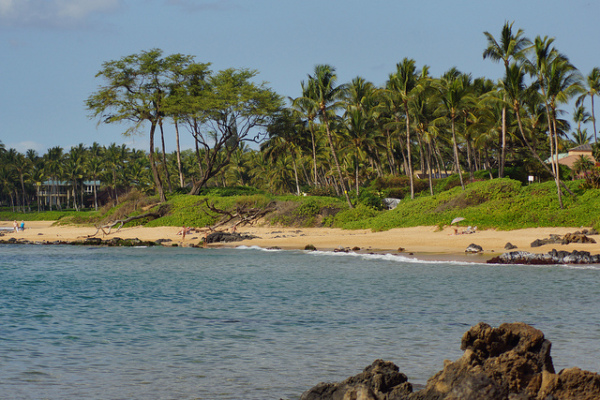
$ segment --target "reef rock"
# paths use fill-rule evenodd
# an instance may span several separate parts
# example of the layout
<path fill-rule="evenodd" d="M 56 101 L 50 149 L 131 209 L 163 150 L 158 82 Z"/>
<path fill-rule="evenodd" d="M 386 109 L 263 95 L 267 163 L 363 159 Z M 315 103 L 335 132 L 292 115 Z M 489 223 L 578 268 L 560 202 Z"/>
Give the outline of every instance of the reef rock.
<path fill-rule="evenodd" d="M 573 252 L 563 251 L 558 251 L 554 248 L 551 252 L 543 254 L 530 253 L 525 251 L 515 251 L 502 254 L 487 261 L 487 263 L 496 264 L 520 264 L 539 265 L 562 264 L 593 264 L 600 263 L 600 255 L 593 255 L 586 251 L 580 251 L 574 250 Z"/>
<path fill-rule="evenodd" d="M 214 232 L 210 234 L 206 237 L 206 243 L 224 243 L 240 241 L 252 239 L 257 238 L 257 236 L 251 235 L 245 235 L 234 232 L 233 233 L 225 232 L 217 231 L 219 232 Z"/>
<path fill-rule="evenodd" d="M 481 400 L 585 400 L 600 399 L 600 375 L 577 368 L 571 368 L 555 373 L 550 354 L 551 344 L 544 336 L 542 332 L 524 323 L 507 323 L 494 328 L 484 323 L 478 323 L 462 336 L 461 348 L 464 352 L 463 356 L 454 362 L 445 361 L 444 369 L 429 379 L 425 388 L 413 393 L 411 384 L 393 363 L 377 360 L 362 373 L 339 383 L 321 383 L 303 394 L 300 400 Z"/>
<path fill-rule="evenodd" d="M 408 394 L 412 393 L 412 386 L 407 381 L 407 376 L 399 372 L 399 368 L 390 361 L 376 360 L 370 366 L 366 367 L 362 373 L 347 379 L 340 383 L 321 383 L 302 394 L 300 400 L 343 400 L 347 399 L 366 400 L 383 400 L 404 399 Z"/>

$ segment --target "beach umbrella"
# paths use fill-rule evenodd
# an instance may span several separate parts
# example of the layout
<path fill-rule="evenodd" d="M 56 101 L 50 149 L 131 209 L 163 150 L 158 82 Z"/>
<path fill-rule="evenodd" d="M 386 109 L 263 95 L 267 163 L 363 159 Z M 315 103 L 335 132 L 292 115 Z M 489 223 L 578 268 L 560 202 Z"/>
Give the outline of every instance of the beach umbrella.
<path fill-rule="evenodd" d="M 451 225 L 452 225 L 459 222 L 464 220 L 466 218 L 462 217 L 457 217 L 452 220 Z"/>

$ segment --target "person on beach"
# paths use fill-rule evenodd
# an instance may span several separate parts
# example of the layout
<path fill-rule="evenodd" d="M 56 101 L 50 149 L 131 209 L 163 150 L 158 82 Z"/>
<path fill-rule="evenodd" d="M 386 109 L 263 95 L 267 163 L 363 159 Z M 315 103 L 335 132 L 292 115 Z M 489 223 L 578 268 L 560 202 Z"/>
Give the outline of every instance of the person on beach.
<path fill-rule="evenodd" d="M 18 232 L 18 225 L 16 220 L 14 220 L 13 225 L 13 230 L 15 233 Z"/>
<path fill-rule="evenodd" d="M 181 232 L 182 232 L 182 243 L 185 239 L 185 237 L 187 229 L 186 229 L 185 225 L 184 225 Z"/>
<path fill-rule="evenodd" d="M 20 231 L 24 231 L 25 227 L 24 226 L 24 221 L 22 220 L 20 224 Z"/>

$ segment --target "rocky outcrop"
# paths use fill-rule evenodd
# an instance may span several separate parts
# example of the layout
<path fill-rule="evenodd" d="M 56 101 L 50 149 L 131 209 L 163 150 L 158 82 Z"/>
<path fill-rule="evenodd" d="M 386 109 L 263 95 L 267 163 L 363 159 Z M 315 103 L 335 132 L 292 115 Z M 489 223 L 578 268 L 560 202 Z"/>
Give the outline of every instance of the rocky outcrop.
<path fill-rule="evenodd" d="M 494 264 L 514 264 L 537 265 L 568 264 L 595 264 L 600 263 L 600 254 L 593 255 L 586 251 L 580 251 L 574 250 L 573 252 L 563 251 L 558 251 L 554 248 L 551 252 L 542 254 L 531 253 L 524 251 L 515 251 L 502 254 L 487 261 L 487 263 Z"/>
<path fill-rule="evenodd" d="M 454 362 L 446 361 L 443 370 L 439 372 L 429 379 L 425 388 L 413 393 L 411 384 L 393 363 L 377 360 L 360 374 L 339 383 L 321 383 L 303 394 L 301 400 L 481 400 L 585 400 L 600 399 L 600 375 L 577 368 L 565 369 L 556 374 L 550 357 L 551 343 L 544 336 L 542 332 L 524 323 L 511 323 L 503 324 L 496 328 L 484 323 L 479 323 L 464 334 L 461 343 L 461 348 L 464 352 L 463 356 Z"/>
<path fill-rule="evenodd" d="M 567 245 L 573 243 L 583 244 L 586 243 L 597 243 L 593 238 L 588 237 L 588 235 L 597 235 L 598 233 L 595 229 L 589 230 L 577 231 L 573 233 L 568 233 L 561 237 L 560 235 L 551 234 L 549 238 L 537 239 L 531 243 L 531 247 L 538 247 L 549 244 L 556 244 Z"/>
<path fill-rule="evenodd" d="M 149 241 L 143 241 L 137 238 L 124 238 L 115 237 L 104 240 L 100 238 L 92 237 L 83 240 L 75 241 L 66 241 L 62 240 L 48 241 L 31 241 L 24 239 L 11 238 L 7 241 L 0 241 L 0 244 L 14 244 L 57 245 L 74 245 L 97 246 L 122 247 L 144 246 L 148 247 L 157 245 L 159 242 Z"/>
<path fill-rule="evenodd" d="M 327 399 L 336 400 L 354 399 L 369 400 L 385 400 L 402 399 L 412 392 L 412 386 L 407 381 L 407 376 L 399 372 L 399 368 L 391 362 L 380 360 L 376 360 L 374 363 L 364 369 L 362 373 L 347 379 L 340 383 L 321 383 L 302 394 L 300 400 L 323 400 Z"/>
<path fill-rule="evenodd" d="M 218 231 L 210 234 L 206 237 L 206 243 L 226 243 L 247 240 L 257 238 L 257 236 L 251 235 L 246 235 L 235 232 L 229 233 L 231 232 L 224 232 Z"/>

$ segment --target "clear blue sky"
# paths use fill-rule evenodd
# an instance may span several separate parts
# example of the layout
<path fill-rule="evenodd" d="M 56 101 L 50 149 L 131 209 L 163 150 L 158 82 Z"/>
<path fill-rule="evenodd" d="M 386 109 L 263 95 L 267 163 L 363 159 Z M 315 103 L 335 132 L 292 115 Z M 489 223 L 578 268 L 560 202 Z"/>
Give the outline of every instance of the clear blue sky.
<path fill-rule="evenodd" d="M 97 126 L 97 121 L 89 119 L 83 102 L 102 82 L 95 77 L 103 62 L 154 48 L 161 48 L 165 55 L 176 53 L 194 55 L 197 62 L 211 62 L 213 71 L 228 68 L 251 68 L 259 71 L 259 80 L 266 81 L 282 96 L 300 96 L 300 84 L 317 64 L 328 63 L 337 69 L 339 83 L 347 82 L 359 75 L 379 86 L 383 84 L 398 62 L 407 57 L 415 59 L 418 66 L 429 65 L 432 76 L 438 76 L 453 66 L 476 77 L 501 78 L 502 66 L 481 58 L 486 42 L 483 32 L 488 31 L 498 37 L 504 21 L 514 21 L 514 28 L 522 28 L 531 39 L 538 35 L 554 37 L 556 47 L 570 58 L 573 64 L 585 74 L 600 63 L 600 22 L 600 1 L 596 0 L 468 0 L 432 0 L 410 1 L 384 0 L 361 1 L 353 0 L 254 0 L 0 0 L 0 142 L 24 152 L 31 147 L 43 155 L 49 147 L 60 146 L 67 150 L 80 143 L 90 145 L 95 141 L 106 146 L 113 142 L 147 150 L 147 136 L 123 137 L 126 125 Z M 182 145 L 191 148 L 192 141 L 185 136 Z"/>

